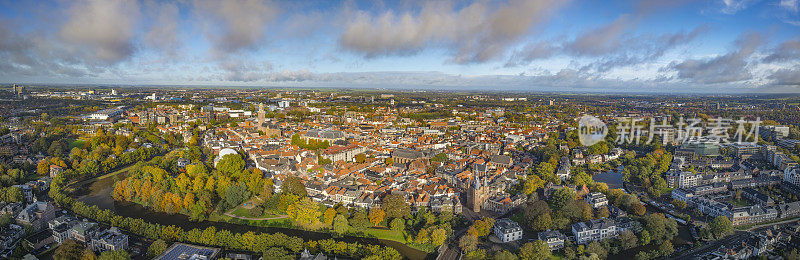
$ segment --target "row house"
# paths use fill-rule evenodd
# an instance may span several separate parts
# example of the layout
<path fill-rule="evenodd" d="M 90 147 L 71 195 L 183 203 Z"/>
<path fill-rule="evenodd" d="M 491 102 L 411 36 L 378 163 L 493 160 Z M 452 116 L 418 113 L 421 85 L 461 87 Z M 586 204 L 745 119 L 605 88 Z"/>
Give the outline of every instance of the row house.
<path fill-rule="evenodd" d="M 714 184 L 691 187 L 689 190 L 695 195 L 701 196 L 726 192 L 728 191 L 728 187 L 724 184 L 720 183 L 714 183 Z"/>
<path fill-rule="evenodd" d="M 693 173 L 689 171 L 681 171 L 672 169 L 672 170 L 666 172 L 665 177 L 668 187 L 673 188 L 689 188 L 693 187 L 698 186 L 702 177 L 701 175 Z"/>
<path fill-rule="evenodd" d="M 323 151 L 321 157 L 335 162 L 340 161 L 354 161 L 355 156 L 366 152 L 366 147 L 361 146 L 353 144 L 345 146 L 335 145 Z"/>
<path fill-rule="evenodd" d="M 755 202 L 761 206 L 773 206 L 774 204 L 774 200 L 770 197 L 766 195 L 751 188 L 746 188 L 742 190 L 742 196 L 746 198 L 751 201 Z"/>
<path fill-rule="evenodd" d="M 708 215 L 712 217 L 723 216 L 730 216 L 730 208 L 726 204 L 718 202 L 714 200 L 701 197 L 696 197 L 691 200 L 699 210 L 703 213 Z"/>
<path fill-rule="evenodd" d="M 500 193 L 495 196 L 488 198 L 485 203 L 483 208 L 487 210 L 495 212 L 499 214 L 504 214 L 512 210 L 525 202 L 526 200 L 525 196 L 521 194 L 512 197 L 504 193 Z"/>
<path fill-rule="evenodd" d="M 778 214 L 777 210 L 773 207 L 763 207 L 759 205 L 755 205 L 753 206 L 733 209 L 728 217 L 729 217 L 734 226 L 739 225 L 744 225 L 758 223 L 772 220 L 777 218 Z"/>
<path fill-rule="evenodd" d="M 786 218 L 800 216 L 800 201 L 794 201 L 796 202 L 778 204 L 776 207 L 778 211 L 778 218 Z"/>
<path fill-rule="evenodd" d="M 431 210 L 434 212 L 441 213 L 439 212 L 449 211 L 459 215 L 462 211 L 462 206 L 459 200 L 457 195 L 450 197 L 442 196 L 444 197 L 435 198 L 430 202 Z"/>
<path fill-rule="evenodd" d="M 354 200 L 353 203 L 354 206 L 366 209 L 370 209 L 372 208 L 380 205 L 380 200 L 375 197 L 374 194 L 370 193 L 363 193 L 360 197 Z"/>
<path fill-rule="evenodd" d="M 730 182 L 731 189 L 736 190 L 748 187 L 752 188 L 766 186 L 779 185 L 781 181 L 781 176 L 760 176 L 758 177 L 736 180 Z"/>
<path fill-rule="evenodd" d="M 595 219 L 585 222 L 576 223 L 572 225 L 572 231 L 578 244 L 587 244 L 593 241 L 599 241 L 608 238 L 615 237 L 620 233 L 614 220 L 606 218 Z"/>

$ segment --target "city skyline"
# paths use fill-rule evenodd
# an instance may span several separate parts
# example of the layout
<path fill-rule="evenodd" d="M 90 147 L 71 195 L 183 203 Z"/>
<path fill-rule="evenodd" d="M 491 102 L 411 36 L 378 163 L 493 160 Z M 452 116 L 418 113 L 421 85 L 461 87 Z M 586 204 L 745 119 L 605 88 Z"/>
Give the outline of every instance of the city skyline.
<path fill-rule="evenodd" d="M 581 1 L 513 0 L 509 1 L 429 2 L 405 1 L 327 1 L 311 2 L 249 1 L 78 1 L 0 2 L 0 55 L 5 61 L 0 68 L 3 83 L 141 85 L 386 88 L 391 89 L 550 91 L 591 92 L 738 93 L 797 93 L 800 86 L 800 12 L 797 0 L 750 1 L 623 1 L 603 2 Z"/>

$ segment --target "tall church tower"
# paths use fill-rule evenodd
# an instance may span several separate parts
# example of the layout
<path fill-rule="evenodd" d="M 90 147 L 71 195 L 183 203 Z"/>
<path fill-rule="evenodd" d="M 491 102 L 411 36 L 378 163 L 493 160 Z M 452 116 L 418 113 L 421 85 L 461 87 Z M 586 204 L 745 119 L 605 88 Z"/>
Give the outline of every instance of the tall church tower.
<path fill-rule="evenodd" d="M 265 118 L 265 114 L 264 107 L 263 103 L 259 103 L 258 112 L 257 129 L 261 131 L 263 131 L 264 126 L 263 126 Z"/>
<path fill-rule="evenodd" d="M 474 181 L 469 190 L 467 194 L 467 206 L 475 212 L 480 212 L 481 208 L 483 207 L 485 203 L 488 199 L 488 188 L 484 180 L 482 181 L 478 176 L 474 176 Z"/>

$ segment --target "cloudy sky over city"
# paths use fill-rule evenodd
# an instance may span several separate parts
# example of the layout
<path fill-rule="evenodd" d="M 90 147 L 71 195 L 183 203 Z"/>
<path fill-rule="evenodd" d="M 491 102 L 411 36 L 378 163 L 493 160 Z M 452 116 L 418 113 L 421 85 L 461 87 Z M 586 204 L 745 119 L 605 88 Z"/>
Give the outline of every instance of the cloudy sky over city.
<path fill-rule="evenodd" d="M 79 84 L 334 87 L 493 90 L 713 93 L 766 92 L 800 92 L 800 0 L 622 1 L 515 0 L 503 1 L 270 1 L 241 0 L 131 1 L 103 0 L 75 1 L 22 1 L 0 0 L 0 81 L 6 83 Z"/>

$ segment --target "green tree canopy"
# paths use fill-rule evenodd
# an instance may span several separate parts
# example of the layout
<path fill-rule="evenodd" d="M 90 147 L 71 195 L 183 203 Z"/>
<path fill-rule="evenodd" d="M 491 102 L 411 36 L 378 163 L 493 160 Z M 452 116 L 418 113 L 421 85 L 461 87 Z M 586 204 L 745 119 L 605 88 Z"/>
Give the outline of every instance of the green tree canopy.
<path fill-rule="evenodd" d="M 386 218 L 393 218 L 404 217 L 409 215 L 411 211 L 410 207 L 403 196 L 399 194 L 390 194 L 385 197 L 382 203 L 381 207 L 386 213 Z"/>
<path fill-rule="evenodd" d="M 242 172 L 245 166 L 245 162 L 240 155 L 236 154 L 226 154 L 217 162 L 216 167 L 219 171 L 228 176 L 231 176 Z"/>
<path fill-rule="evenodd" d="M 535 240 L 537 241 L 530 242 L 523 245 L 520 250 L 519 256 L 520 260 L 543 260 L 550 259 L 551 255 L 548 245 L 544 241 L 540 240 Z"/>
<path fill-rule="evenodd" d="M 731 221 L 725 216 L 718 216 L 709 223 L 709 227 L 711 231 L 715 236 L 719 238 L 725 236 L 733 231 L 733 226 Z"/>

